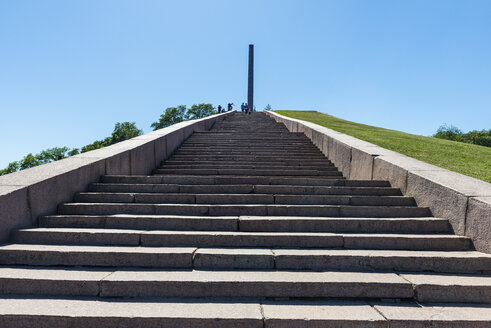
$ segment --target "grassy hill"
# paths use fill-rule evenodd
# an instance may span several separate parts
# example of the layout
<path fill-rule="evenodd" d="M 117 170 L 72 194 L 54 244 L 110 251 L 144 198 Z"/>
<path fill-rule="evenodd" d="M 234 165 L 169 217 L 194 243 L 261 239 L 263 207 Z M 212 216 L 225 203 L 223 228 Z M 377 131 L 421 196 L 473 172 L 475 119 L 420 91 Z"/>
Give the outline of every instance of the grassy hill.
<path fill-rule="evenodd" d="M 441 139 L 410 134 L 398 131 L 381 128 L 357 123 L 340 119 L 333 116 L 313 111 L 274 111 L 279 114 L 293 118 L 307 121 L 335 130 L 382 147 L 440 167 L 486 181 L 491 183 L 491 148 L 487 147 Z"/>

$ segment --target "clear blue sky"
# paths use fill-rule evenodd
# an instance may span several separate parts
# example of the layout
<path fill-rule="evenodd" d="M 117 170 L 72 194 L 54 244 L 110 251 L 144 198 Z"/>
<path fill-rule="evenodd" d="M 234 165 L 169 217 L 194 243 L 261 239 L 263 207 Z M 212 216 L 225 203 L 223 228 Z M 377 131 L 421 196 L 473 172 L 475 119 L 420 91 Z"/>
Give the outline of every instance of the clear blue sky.
<path fill-rule="evenodd" d="M 54 146 L 79 147 L 110 135 L 115 122 L 133 121 L 146 132 L 166 107 L 205 102 L 223 105 L 230 101 L 239 104 L 246 100 L 248 43 L 254 43 L 256 50 L 256 86 L 255 101 L 259 110 L 269 104 L 275 109 L 318 110 L 349 120 L 429 136 L 443 123 L 456 125 L 464 131 L 491 128 L 491 0 L 440 1 L 348 0 L 329 1 L 241 0 L 206 1 L 94 0 L 73 1 L 67 0 L 0 0 L 0 167 L 5 167 L 9 162 Z"/>

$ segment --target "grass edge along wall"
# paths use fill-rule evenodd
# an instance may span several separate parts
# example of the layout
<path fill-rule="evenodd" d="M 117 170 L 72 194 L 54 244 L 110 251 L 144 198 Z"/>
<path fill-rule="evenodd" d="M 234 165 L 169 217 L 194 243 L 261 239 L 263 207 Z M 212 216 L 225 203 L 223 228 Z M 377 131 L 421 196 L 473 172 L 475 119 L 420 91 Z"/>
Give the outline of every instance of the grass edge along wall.
<path fill-rule="evenodd" d="M 482 146 L 441 139 L 411 134 L 353 122 L 345 120 L 326 114 L 315 111 L 283 111 L 277 110 L 276 113 L 292 118 L 311 122 L 377 145 L 382 147 L 431 164 L 446 169 L 491 183 L 491 148 Z"/>

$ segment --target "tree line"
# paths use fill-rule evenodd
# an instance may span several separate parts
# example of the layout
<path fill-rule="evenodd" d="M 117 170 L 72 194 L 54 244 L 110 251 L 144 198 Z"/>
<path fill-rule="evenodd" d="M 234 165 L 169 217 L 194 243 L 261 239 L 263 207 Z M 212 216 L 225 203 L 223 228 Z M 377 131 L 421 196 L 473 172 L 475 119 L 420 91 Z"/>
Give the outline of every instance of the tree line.
<path fill-rule="evenodd" d="M 487 130 L 473 130 L 465 133 L 456 127 L 451 125 L 449 126 L 445 124 L 438 128 L 437 132 L 433 136 L 433 137 L 461 142 L 474 144 L 489 147 L 491 147 L 491 129 Z"/>
<path fill-rule="evenodd" d="M 46 149 L 36 154 L 29 153 L 18 161 L 10 162 L 6 168 L 0 170 L 0 175 L 16 172 L 21 170 L 55 161 L 89 151 L 105 147 L 143 134 L 143 131 L 137 127 L 135 122 L 117 122 L 111 135 L 101 140 L 97 140 L 80 148 L 56 147 Z M 150 124 L 154 131 L 183 121 L 206 117 L 216 113 L 214 105 L 202 103 L 193 105 L 189 109 L 184 105 L 180 105 L 176 107 L 170 107 L 166 108 L 157 121 Z"/>

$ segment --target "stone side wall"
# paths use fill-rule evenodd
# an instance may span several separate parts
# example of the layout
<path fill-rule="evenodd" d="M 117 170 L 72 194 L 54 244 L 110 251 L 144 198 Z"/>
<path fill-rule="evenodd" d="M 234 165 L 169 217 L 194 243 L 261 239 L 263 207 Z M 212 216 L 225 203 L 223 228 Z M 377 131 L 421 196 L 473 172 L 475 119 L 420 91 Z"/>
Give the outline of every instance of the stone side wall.
<path fill-rule="evenodd" d="M 58 204 L 71 201 L 76 192 L 85 191 L 90 183 L 99 181 L 101 175 L 149 175 L 164 160 L 170 156 L 194 131 L 200 131 L 209 130 L 217 120 L 221 120 L 234 112 L 228 112 L 196 120 L 183 122 L 103 148 L 91 151 L 58 161 L 17 172 L 0 177 L 0 242 L 6 242 L 12 229 L 36 225 L 38 216 L 56 213 Z"/>
<path fill-rule="evenodd" d="M 286 117 L 273 112 L 266 112 L 269 116 L 282 123 L 292 132 L 303 132 L 342 172 L 347 179 L 388 180 L 395 187 L 400 188 L 403 194 L 414 197 L 419 206 L 426 206 L 430 208 L 434 216 L 449 219 L 455 233 L 471 237 L 477 250 L 491 253 L 491 184 L 417 160 L 313 123 Z"/>

